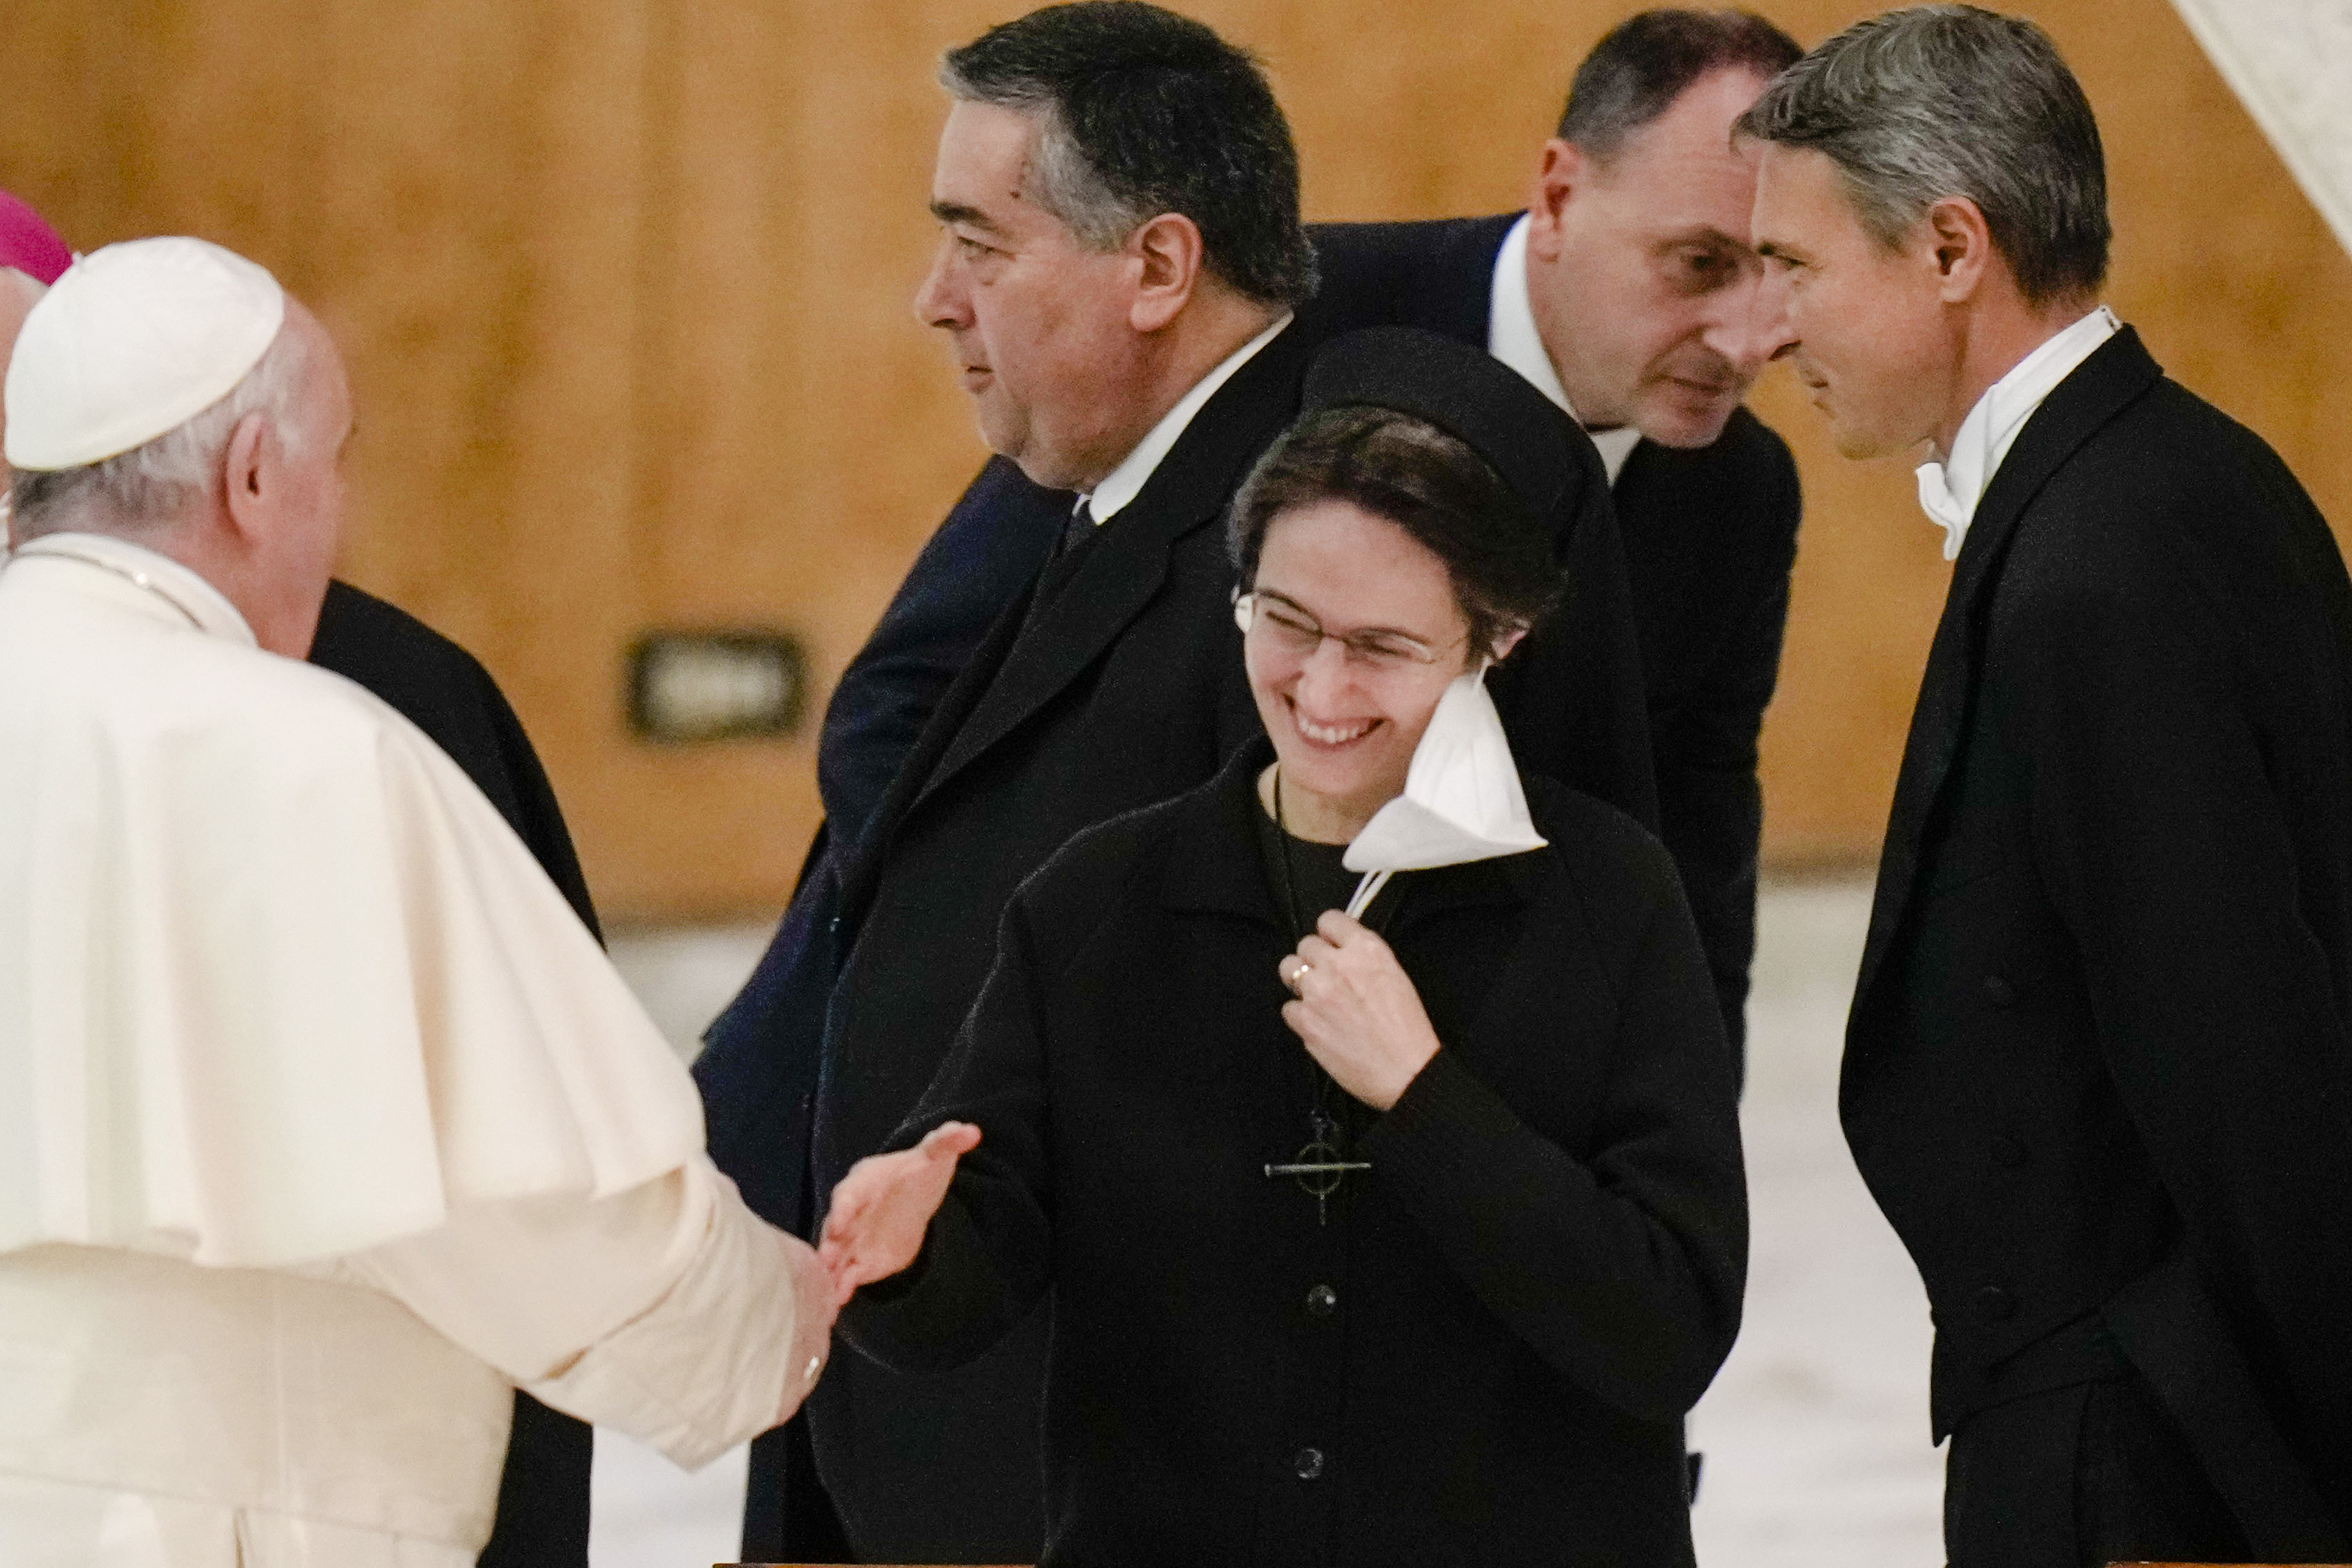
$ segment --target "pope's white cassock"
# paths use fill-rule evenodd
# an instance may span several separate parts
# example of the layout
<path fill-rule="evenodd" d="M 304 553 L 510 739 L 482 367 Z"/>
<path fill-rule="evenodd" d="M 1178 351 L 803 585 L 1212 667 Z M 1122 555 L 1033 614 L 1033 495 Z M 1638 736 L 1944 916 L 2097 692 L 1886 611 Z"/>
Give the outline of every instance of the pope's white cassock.
<path fill-rule="evenodd" d="M 755 1220 L 706 1159 L 698 1100 L 686 1073 L 521 842 L 450 760 L 399 714 L 346 679 L 261 650 L 235 606 L 193 571 L 113 535 L 62 533 L 34 540 L 0 568 L 0 1564 L 461 1568 L 488 1536 L 513 1386 L 698 1465 L 774 1423 L 816 1375 L 829 1322 L 795 1303 L 822 1284 L 811 1254 Z"/>

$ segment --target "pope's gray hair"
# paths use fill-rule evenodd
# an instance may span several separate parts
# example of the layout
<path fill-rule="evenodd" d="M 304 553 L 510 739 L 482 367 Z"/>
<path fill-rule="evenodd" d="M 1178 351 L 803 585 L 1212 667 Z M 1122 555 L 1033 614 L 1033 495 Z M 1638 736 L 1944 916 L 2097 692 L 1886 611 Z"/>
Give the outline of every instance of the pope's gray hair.
<path fill-rule="evenodd" d="M 1937 4 L 1895 11 L 1856 24 L 1818 47 L 1772 81 L 1737 125 L 1739 134 L 1822 153 L 1839 169 L 1863 226 L 1884 246 L 1898 248 L 1933 204 L 1958 195 L 1973 201 L 2023 294 L 2036 305 L 2096 290 L 2105 280 L 2111 238 L 2102 143 L 2089 100 L 2047 36 L 2031 22 L 1962 5 Z"/>
<path fill-rule="evenodd" d="M 248 415 L 260 414 L 269 421 L 284 451 L 299 455 L 311 437 L 305 411 L 297 406 L 309 366 L 310 349 L 290 322 L 280 330 L 260 359 L 224 398 L 173 429 L 129 451 L 91 464 L 65 469 L 16 471 L 9 497 L 15 535 L 21 540 L 55 532 L 133 531 L 177 519 L 221 482 L 222 467 L 234 431 Z"/>

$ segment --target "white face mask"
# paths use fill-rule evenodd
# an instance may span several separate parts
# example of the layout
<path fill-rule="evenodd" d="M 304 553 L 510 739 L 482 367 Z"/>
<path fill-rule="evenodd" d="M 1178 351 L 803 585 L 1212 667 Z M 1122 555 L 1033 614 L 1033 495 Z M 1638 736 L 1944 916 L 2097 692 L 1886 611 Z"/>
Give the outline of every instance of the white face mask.
<path fill-rule="evenodd" d="M 1385 804 L 1349 844 L 1342 860 L 1346 868 L 1366 873 L 1348 912 L 1359 915 L 1391 872 L 1454 865 L 1524 852 L 1547 844 L 1532 826 L 1518 773 L 1497 711 L 1483 683 L 1486 661 L 1452 682 L 1441 697 L 1412 756 L 1403 794 Z"/>

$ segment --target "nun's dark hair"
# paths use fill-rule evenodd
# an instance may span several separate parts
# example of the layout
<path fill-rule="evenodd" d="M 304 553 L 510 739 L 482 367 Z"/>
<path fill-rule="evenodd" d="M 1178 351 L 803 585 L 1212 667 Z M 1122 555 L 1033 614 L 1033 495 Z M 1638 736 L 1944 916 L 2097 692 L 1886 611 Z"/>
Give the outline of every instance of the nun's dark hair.
<path fill-rule="evenodd" d="M 1266 533 L 1281 515 L 1327 500 L 1346 500 L 1398 526 L 1444 563 L 1474 650 L 1488 650 L 1506 632 L 1532 627 L 1559 603 L 1564 584 L 1546 531 L 1491 466 L 1465 443 L 1416 416 L 1376 405 L 1345 405 L 1307 414 L 1263 455 L 1236 496 L 1228 521 L 1228 550 L 1241 584 L 1254 588 Z"/>

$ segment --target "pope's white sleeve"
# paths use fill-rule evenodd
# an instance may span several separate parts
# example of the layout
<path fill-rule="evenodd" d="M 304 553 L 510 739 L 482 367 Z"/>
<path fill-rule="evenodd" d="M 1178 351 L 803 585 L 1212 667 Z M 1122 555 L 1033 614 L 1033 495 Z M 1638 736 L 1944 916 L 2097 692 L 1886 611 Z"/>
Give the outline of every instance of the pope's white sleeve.
<path fill-rule="evenodd" d="M 538 1198 L 461 1206 L 436 1230 L 346 1258 L 342 1270 L 387 1292 L 436 1329 L 551 1405 L 645 1441 L 691 1469 L 785 1418 L 813 1384 L 826 1355 L 833 1313 L 825 1276 L 807 1245 L 759 1221 L 704 1155 L 683 1168 L 604 1200 Z"/>

